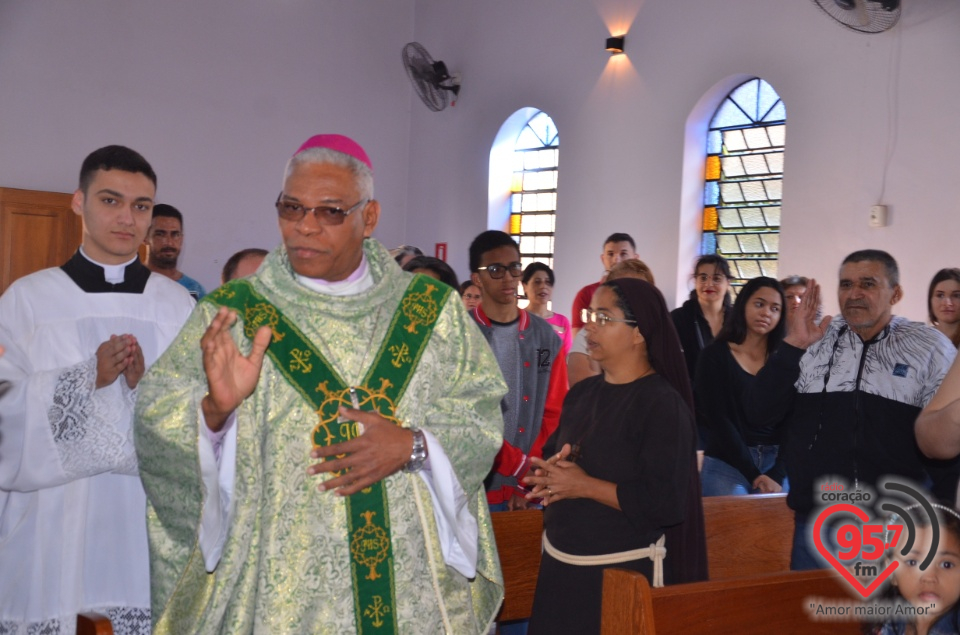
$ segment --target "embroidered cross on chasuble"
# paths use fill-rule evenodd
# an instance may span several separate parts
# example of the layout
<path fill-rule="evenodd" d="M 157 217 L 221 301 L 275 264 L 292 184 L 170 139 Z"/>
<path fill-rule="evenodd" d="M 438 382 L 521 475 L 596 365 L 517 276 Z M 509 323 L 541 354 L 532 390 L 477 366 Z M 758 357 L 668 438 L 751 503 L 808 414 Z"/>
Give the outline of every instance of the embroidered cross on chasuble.
<path fill-rule="evenodd" d="M 408 286 L 373 362 L 360 386 L 348 386 L 310 340 L 270 302 L 255 292 L 247 281 L 218 289 L 204 299 L 236 310 L 243 320 L 245 336 L 252 339 L 259 328 L 269 326 L 273 334 L 267 353 L 288 382 L 308 402 L 319 417 L 312 433 L 314 447 L 337 444 L 359 436 L 358 422 L 341 420 L 338 412 L 341 406 L 377 412 L 399 426 L 395 410 L 425 349 L 444 302 L 452 289 L 426 276 L 417 275 Z M 396 602 L 388 501 L 383 483 L 379 482 L 346 498 L 355 619 L 360 635 L 397 633 Z"/>

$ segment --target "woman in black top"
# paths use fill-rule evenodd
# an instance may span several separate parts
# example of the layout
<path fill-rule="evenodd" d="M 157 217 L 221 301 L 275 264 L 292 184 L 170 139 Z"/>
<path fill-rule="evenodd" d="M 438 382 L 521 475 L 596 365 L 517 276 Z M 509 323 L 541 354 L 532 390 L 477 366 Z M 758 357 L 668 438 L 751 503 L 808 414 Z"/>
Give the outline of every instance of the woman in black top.
<path fill-rule="evenodd" d="M 700 438 L 704 451 L 701 479 L 704 496 L 741 495 L 752 493 L 775 493 L 785 490 L 785 468 L 778 454 L 779 437 L 775 430 L 776 421 L 752 427 L 747 426 L 744 406 L 756 382 L 756 376 L 785 334 L 785 297 L 777 280 L 766 277 L 758 277 L 749 281 L 740 292 L 727 322 L 713 343 L 700 353 L 694 389 Z"/>
<path fill-rule="evenodd" d="M 564 402 L 559 427 L 543 449 L 547 460 L 531 459 L 536 471 L 524 481 L 534 487 L 528 498 L 544 498 L 544 549 L 529 629 L 531 633 L 600 633 L 602 570 L 611 566 L 642 571 L 654 585 L 673 583 L 706 579 L 705 543 L 695 453 L 695 424 L 691 408 L 692 397 L 679 345 L 661 294 L 651 284 L 635 279 L 618 279 L 600 286 L 593 297 L 585 325 L 589 355 L 600 363 L 604 375 L 587 378 L 572 387 Z"/>
<path fill-rule="evenodd" d="M 729 293 L 730 280 L 732 276 L 729 264 L 725 258 L 716 254 L 700 256 L 696 263 L 693 276 L 694 286 L 689 298 L 683 305 L 670 313 L 679 338 L 691 383 L 694 384 L 697 361 L 701 351 L 712 342 L 723 326 L 731 303 Z"/>

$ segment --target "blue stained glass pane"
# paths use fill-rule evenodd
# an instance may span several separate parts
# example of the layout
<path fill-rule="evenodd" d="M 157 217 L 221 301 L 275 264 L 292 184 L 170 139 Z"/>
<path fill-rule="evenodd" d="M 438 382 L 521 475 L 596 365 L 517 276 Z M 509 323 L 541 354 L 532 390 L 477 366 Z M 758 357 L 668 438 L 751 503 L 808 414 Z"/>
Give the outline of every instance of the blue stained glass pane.
<path fill-rule="evenodd" d="M 768 122 L 785 120 L 786 116 L 785 107 L 782 101 L 777 103 L 765 117 L 763 121 Z"/>
<path fill-rule="evenodd" d="M 770 84 L 760 78 L 759 83 L 758 110 L 757 119 L 759 119 L 763 117 L 779 98 L 777 94 Z"/>
<path fill-rule="evenodd" d="M 719 130 L 712 130 L 708 132 L 707 143 L 707 154 L 720 154 L 722 147 L 722 136 Z"/>
<path fill-rule="evenodd" d="M 761 80 L 755 79 L 747 82 L 738 87 L 730 95 L 730 99 L 734 100 L 755 122 L 761 115 L 757 113 L 758 85 Z"/>
<path fill-rule="evenodd" d="M 704 205 L 709 206 L 714 206 L 718 204 L 719 200 L 719 183 L 716 181 L 712 181 L 705 184 Z"/>
<path fill-rule="evenodd" d="M 730 99 L 726 99 L 718 109 L 711 122 L 710 128 L 723 128 L 727 127 L 749 125 L 753 123 Z"/>
<path fill-rule="evenodd" d="M 704 255 L 715 254 L 717 246 L 716 235 L 711 232 L 705 232 L 702 236 L 700 255 Z"/>

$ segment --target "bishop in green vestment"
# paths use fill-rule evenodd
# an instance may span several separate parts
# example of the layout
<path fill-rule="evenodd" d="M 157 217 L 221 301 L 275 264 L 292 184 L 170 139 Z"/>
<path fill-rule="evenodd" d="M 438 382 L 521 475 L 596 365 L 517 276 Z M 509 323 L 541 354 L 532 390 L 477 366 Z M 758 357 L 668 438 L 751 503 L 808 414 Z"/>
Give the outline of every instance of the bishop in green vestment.
<path fill-rule="evenodd" d="M 206 633 L 486 633 L 503 598 L 502 579 L 482 484 L 503 439 L 499 401 L 507 390 L 490 349 L 456 295 L 435 280 L 402 272 L 371 234 L 379 217 L 369 160 L 358 144 L 338 135 L 320 135 L 307 141 L 289 162 L 277 206 L 283 245 L 270 254 L 254 276 L 224 285 L 201 302 L 178 337 L 141 382 L 136 410 L 135 441 L 148 502 L 154 633 Z"/>

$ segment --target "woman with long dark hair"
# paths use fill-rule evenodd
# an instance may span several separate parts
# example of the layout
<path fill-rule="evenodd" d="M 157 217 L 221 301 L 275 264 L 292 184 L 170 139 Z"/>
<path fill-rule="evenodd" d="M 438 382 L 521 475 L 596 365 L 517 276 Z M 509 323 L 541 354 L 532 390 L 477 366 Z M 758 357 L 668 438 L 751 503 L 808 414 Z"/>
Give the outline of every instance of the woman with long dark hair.
<path fill-rule="evenodd" d="M 713 341 L 723 326 L 731 303 L 729 291 L 732 274 L 728 261 L 720 255 L 712 254 L 699 257 L 695 264 L 693 276 L 694 288 L 690 293 L 690 298 L 670 314 L 677 332 L 684 355 L 690 381 L 694 384 L 697 361 L 701 351 Z"/>
<path fill-rule="evenodd" d="M 572 387 L 564 402 L 559 428 L 544 447 L 545 460 L 531 459 L 537 471 L 524 480 L 534 488 L 528 498 L 542 498 L 545 507 L 543 552 L 529 633 L 600 633 L 602 570 L 611 566 L 643 572 L 654 586 L 706 579 L 706 565 L 701 503 L 695 456 L 695 427 L 690 386 L 677 337 L 660 292 L 650 284 L 637 279 L 618 279 L 599 286 L 584 317 L 588 351 L 604 370 L 603 375 L 587 378 Z"/>
<path fill-rule="evenodd" d="M 928 295 L 928 313 L 931 324 L 949 338 L 954 345 L 960 347 L 960 269 L 954 268 L 943 268 L 936 273 L 930 284 Z"/>
<path fill-rule="evenodd" d="M 741 290 L 726 323 L 714 342 L 700 353 L 694 388 L 699 432 L 704 454 L 701 476 L 703 496 L 740 495 L 755 493 L 775 493 L 783 491 L 786 475 L 783 463 L 779 456 L 779 437 L 773 426 L 747 427 L 744 405 L 756 381 L 756 375 L 785 335 L 785 300 L 782 288 L 775 279 L 761 276 L 750 280 Z"/>

